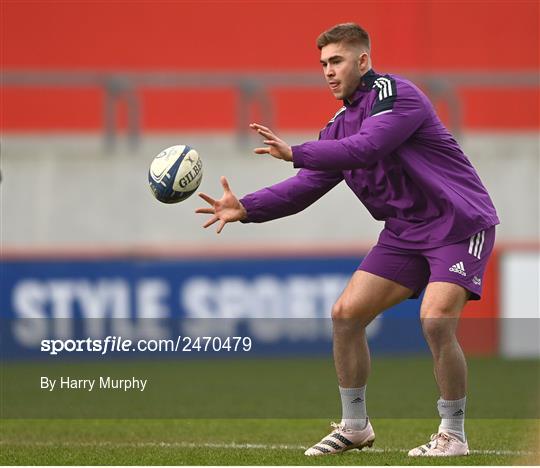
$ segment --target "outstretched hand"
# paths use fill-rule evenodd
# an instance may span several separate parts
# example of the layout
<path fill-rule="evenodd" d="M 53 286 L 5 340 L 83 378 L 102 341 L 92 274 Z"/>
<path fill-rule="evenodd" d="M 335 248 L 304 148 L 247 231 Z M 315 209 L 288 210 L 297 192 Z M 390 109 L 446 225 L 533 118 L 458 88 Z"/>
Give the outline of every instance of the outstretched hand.
<path fill-rule="evenodd" d="M 198 193 L 199 197 L 206 201 L 212 207 L 208 208 L 199 208 L 194 212 L 204 214 L 210 214 L 214 215 L 203 225 L 204 229 L 219 221 L 217 232 L 219 234 L 227 223 L 238 221 L 246 218 L 247 214 L 246 210 L 231 190 L 227 180 L 223 175 L 220 179 L 224 192 L 222 198 L 218 200 L 214 199 L 208 195 L 203 193 Z"/>
<path fill-rule="evenodd" d="M 265 147 L 255 148 L 254 151 L 257 154 L 269 154 L 275 158 L 287 161 L 293 161 L 292 149 L 287 143 L 278 137 L 268 128 L 256 123 L 253 123 L 249 126 L 264 138 L 263 143 L 269 146 Z"/>

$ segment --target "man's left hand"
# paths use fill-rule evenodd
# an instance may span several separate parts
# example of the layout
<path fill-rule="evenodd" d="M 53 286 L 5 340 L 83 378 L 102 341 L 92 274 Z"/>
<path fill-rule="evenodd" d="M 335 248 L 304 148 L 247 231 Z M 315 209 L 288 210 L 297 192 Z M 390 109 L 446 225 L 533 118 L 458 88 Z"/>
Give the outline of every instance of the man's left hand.
<path fill-rule="evenodd" d="M 269 146 L 266 147 L 256 148 L 253 150 L 257 154 L 269 154 L 275 158 L 287 161 L 293 161 L 293 156 L 291 147 L 285 142 L 279 138 L 268 128 L 257 123 L 253 123 L 249 126 L 259 134 L 264 137 L 263 143 Z"/>

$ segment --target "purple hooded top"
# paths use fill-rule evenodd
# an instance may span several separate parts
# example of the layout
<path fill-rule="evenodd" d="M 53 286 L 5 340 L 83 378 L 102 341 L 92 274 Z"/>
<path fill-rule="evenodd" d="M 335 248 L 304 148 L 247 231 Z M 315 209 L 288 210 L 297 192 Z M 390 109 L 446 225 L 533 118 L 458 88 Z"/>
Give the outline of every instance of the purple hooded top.
<path fill-rule="evenodd" d="M 298 213 L 313 203 L 339 183 L 343 179 L 375 219 L 386 221 L 379 238 L 381 244 L 402 248 L 415 249 L 433 248 L 461 241 L 480 231 L 499 223 L 495 209 L 487 191 L 469 160 L 437 116 L 428 98 L 411 81 L 392 75 L 378 75 L 371 69 L 362 78 L 361 83 L 353 95 L 336 114 L 321 132 L 319 140 L 292 147 L 294 167 L 301 168 L 296 175 L 286 180 L 248 195 L 240 200 L 247 212 L 246 222 L 264 222 Z"/>

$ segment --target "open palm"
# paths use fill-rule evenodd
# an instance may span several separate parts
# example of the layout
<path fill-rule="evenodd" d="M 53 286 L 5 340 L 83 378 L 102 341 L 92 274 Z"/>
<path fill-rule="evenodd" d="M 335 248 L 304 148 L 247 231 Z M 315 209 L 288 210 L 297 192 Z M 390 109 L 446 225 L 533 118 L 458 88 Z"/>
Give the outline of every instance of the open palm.
<path fill-rule="evenodd" d="M 243 219 L 248 215 L 245 209 L 231 190 L 227 180 L 223 175 L 220 180 L 224 190 L 222 198 L 217 200 L 204 193 L 199 193 L 199 197 L 206 201 L 211 207 L 207 208 L 199 208 L 194 212 L 202 214 L 210 214 L 214 215 L 210 219 L 206 221 L 203 227 L 206 228 L 219 221 L 217 232 L 219 234 L 227 223 L 238 221 Z"/>

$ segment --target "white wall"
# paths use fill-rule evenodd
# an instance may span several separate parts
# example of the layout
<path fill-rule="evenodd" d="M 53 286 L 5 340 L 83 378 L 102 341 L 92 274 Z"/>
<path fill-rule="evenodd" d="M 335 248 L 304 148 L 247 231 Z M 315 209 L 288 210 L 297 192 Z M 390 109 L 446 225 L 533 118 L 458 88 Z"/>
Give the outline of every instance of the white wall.
<path fill-rule="evenodd" d="M 279 181 L 295 173 L 289 164 L 263 156 L 252 155 L 250 148 L 240 149 L 231 134 L 146 136 L 140 149 L 133 154 L 124 147 L 112 155 L 103 153 L 100 137 L 3 136 L 1 150 L 1 233 L 3 246 L 56 246 L 83 245 L 132 246 L 154 244 L 198 245 L 257 244 L 269 242 L 279 244 L 321 242 L 339 245 L 345 242 L 370 243 L 375 241 L 382 225 L 374 221 L 343 182 L 315 205 L 296 216 L 260 225 L 231 225 L 218 237 L 213 231 L 200 228 L 205 217 L 193 213 L 195 208 L 204 204 L 195 196 L 178 205 L 163 205 L 153 199 L 147 185 L 147 173 L 149 162 L 161 149 L 174 144 L 187 143 L 198 149 L 204 161 L 204 175 L 201 189 L 211 195 L 220 196 L 219 175 L 227 175 L 234 191 L 240 195 Z M 539 151 L 538 134 L 470 134 L 463 137 L 462 144 L 492 195 L 502 220 L 497 239 L 536 239 L 539 233 Z M 286 135 L 291 144 L 315 138 L 315 134 L 307 135 Z"/>
<path fill-rule="evenodd" d="M 502 355 L 508 357 L 540 357 L 540 303 L 539 299 L 540 283 L 540 252 L 536 250 L 524 250 L 522 251 L 506 251 L 501 258 L 501 267 L 500 286 L 501 295 L 500 350 Z"/>

